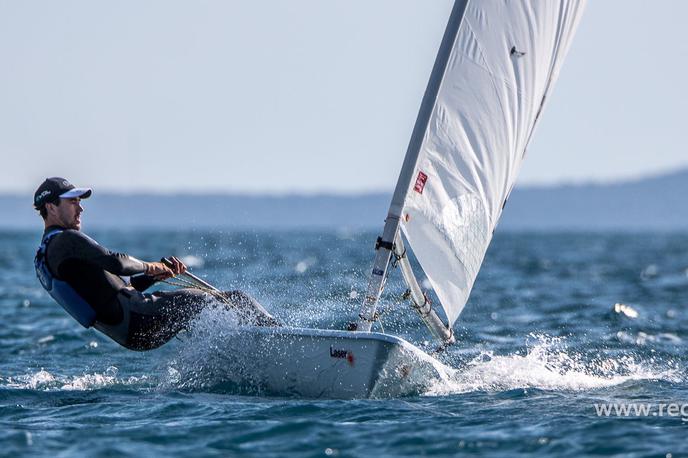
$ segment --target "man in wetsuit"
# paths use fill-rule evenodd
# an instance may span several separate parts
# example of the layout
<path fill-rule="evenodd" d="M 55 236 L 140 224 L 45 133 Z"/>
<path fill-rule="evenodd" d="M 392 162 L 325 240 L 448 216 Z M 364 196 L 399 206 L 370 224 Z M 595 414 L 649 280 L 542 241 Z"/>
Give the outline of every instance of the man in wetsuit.
<path fill-rule="evenodd" d="M 124 347 L 134 350 L 150 350 L 166 343 L 188 324 L 204 307 L 212 303 L 212 297 L 200 290 L 188 289 L 147 294 L 142 292 L 157 282 L 184 273 L 187 267 L 174 256 L 168 265 L 161 262 L 144 262 L 126 254 L 112 252 L 81 232 L 81 200 L 90 197 L 92 190 L 88 188 L 77 188 L 62 177 L 47 178 L 36 191 L 34 197 L 34 205 L 45 222 L 45 229 L 35 262 L 37 274 L 41 283 L 54 299 L 85 327 L 93 326 Z M 245 323 L 273 326 L 279 324 L 252 298 L 238 290 L 225 293 L 234 310 L 239 312 L 240 320 Z M 123 277 L 130 277 L 128 282 Z"/>

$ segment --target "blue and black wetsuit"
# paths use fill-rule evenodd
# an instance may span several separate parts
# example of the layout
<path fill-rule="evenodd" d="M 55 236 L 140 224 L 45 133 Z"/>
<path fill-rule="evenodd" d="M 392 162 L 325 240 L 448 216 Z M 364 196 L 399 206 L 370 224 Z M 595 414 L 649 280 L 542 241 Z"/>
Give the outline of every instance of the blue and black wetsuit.
<path fill-rule="evenodd" d="M 188 324 L 204 307 L 213 302 L 211 296 L 199 290 L 188 289 L 166 292 L 142 293 L 156 282 L 153 278 L 145 275 L 146 264 L 126 254 L 110 251 L 79 231 L 52 226 L 47 228 L 43 237 L 54 231 L 59 231 L 48 239 L 43 255 L 45 264 L 51 276 L 68 284 L 95 312 L 94 327 L 125 347 L 134 350 L 147 350 L 156 348 L 167 342 Z M 225 293 L 238 310 L 264 310 L 253 298 L 239 291 Z M 269 321 L 261 323 L 262 318 L 271 318 L 266 312 L 266 317 L 257 316 L 258 324 L 273 324 Z M 121 276 L 133 276 L 128 284 Z"/>

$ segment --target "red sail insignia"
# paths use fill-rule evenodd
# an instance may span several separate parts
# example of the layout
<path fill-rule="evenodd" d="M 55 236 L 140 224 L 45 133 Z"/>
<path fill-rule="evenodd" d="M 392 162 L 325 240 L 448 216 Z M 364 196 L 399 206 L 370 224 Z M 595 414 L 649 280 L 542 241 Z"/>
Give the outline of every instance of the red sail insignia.
<path fill-rule="evenodd" d="M 414 191 L 419 192 L 417 193 L 422 194 L 425 185 L 428 178 L 426 174 L 421 171 L 419 171 L 415 183 L 414 187 Z"/>

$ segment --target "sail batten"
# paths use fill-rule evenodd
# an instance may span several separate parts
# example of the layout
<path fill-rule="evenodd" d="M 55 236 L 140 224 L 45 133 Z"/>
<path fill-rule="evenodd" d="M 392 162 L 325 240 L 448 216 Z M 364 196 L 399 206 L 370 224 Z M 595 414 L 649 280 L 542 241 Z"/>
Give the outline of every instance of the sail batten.
<path fill-rule="evenodd" d="M 510 0 L 468 1 L 461 2 L 462 18 L 452 37 L 444 36 L 443 45 L 451 47 L 429 114 L 424 120 L 422 106 L 393 201 L 394 209 L 402 207 L 401 228 L 441 302 L 451 327 L 467 301 L 507 197 L 513 186 L 527 147 L 581 16 L 585 0 Z M 423 140 L 414 145 L 414 138 Z"/>

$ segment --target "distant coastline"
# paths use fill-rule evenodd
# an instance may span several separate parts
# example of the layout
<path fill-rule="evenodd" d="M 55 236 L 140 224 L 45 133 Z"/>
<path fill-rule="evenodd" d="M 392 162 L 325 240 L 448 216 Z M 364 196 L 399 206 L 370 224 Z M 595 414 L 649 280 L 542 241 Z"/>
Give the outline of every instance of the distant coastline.
<path fill-rule="evenodd" d="M 86 205 L 85 221 L 90 228 L 159 228 L 296 229 L 323 229 L 328 228 L 375 229 L 382 227 L 392 193 L 372 193 L 356 195 L 261 195 L 209 194 L 175 195 L 135 194 L 127 195 L 100 193 L 96 192 Z M 553 186 L 517 187 L 508 202 L 497 230 L 536 230 L 551 231 L 574 230 L 606 230 L 629 231 L 660 230 L 667 231 L 688 230 L 688 169 L 658 176 L 609 184 L 582 184 Z M 31 196 L 0 195 L 0 229 L 24 229 L 40 227 L 40 221 L 31 206 Z"/>

